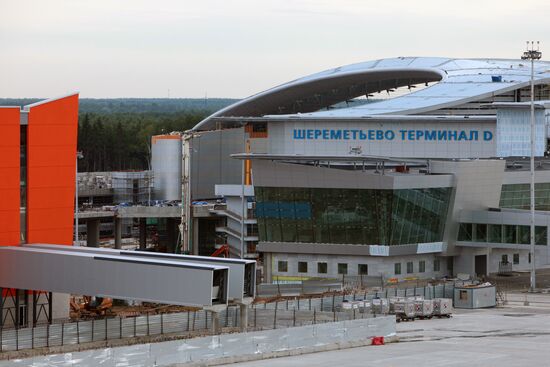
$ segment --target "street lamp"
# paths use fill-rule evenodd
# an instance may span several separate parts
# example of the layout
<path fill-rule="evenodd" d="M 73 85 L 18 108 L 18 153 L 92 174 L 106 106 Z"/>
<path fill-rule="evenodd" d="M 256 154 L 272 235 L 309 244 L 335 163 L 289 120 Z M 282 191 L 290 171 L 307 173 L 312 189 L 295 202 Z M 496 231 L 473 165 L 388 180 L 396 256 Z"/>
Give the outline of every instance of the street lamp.
<path fill-rule="evenodd" d="M 536 277 L 535 273 L 536 269 L 535 260 L 535 172 L 534 168 L 535 132 L 534 98 L 534 60 L 538 60 L 541 59 L 542 54 L 539 50 L 539 41 L 537 41 L 537 49 L 535 50 L 534 41 L 527 41 L 527 48 L 520 59 L 525 60 L 531 60 L 531 76 L 530 80 L 531 94 L 530 117 L 530 197 L 530 210 L 531 214 L 530 223 L 530 246 L 531 262 L 530 285 L 530 291 L 534 292 L 536 288 Z"/>
<path fill-rule="evenodd" d="M 76 162 L 75 191 L 75 231 L 74 235 L 75 239 L 75 246 L 78 246 L 78 237 L 79 217 L 79 212 L 78 193 L 79 189 L 78 182 L 78 160 L 83 158 L 84 157 L 82 151 L 77 151 L 76 154 Z"/>

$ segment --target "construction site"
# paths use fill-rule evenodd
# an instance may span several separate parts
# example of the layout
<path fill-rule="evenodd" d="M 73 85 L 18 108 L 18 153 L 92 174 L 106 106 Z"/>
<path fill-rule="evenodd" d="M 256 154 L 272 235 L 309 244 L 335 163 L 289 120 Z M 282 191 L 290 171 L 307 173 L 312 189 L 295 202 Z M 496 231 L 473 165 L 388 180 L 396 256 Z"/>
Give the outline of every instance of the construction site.
<path fill-rule="evenodd" d="M 0 193 L 0 366 L 41 364 L 134 365 L 220 364 L 261 359 L 366 346 L 408 341 L 432 342 L 439 338 L 468 338 L 469 332 L 459 331 L 463 321 L 470 326 L 484 314 L 512 327 L 514 317 L 547 318 L 539 305 L 546 303 L 550 277 L 548 123 L 550 119 L 550 76 L 547 62 L 536 61 L 534 115 L 536 131 L 537 180 L 530 192 L 527 152 L 521 127 L 529 118 L 529 69 L 518 60 L 429 58 L 413 57 L 369 61 L 313 74 L 246 98 L 203 119 L 190 130 L 151 136 L 147 171 L 77 172 L 78 93 L 0 110 L 0 132 L 8 143 L 0 156 L 0 171 L 5 178 Z M 349 100 L 383 91 L 390 96 L 401 88 L 396 97 L 349 107 Z M 539 333 L 534 321 L 524 333 Z M 537 201 L 529 208 L 529 195 L 535 191 Z M 478 333 L 501 333 L 483 326 Z"/>

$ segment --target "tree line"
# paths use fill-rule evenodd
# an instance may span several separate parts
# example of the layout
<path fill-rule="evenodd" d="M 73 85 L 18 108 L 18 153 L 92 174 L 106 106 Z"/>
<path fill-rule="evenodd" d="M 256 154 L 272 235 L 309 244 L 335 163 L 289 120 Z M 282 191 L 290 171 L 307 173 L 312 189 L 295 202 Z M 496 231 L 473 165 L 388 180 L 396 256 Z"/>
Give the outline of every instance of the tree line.
<path fill-rule="evenodd" d="M 126 99 L 80 99 L 79 106 L 78 150 L 83 153 L 83 158 L 79 160 L 78 167 L 80 172 L 131 170 L 144 170 L 149 168 L 151 136 L 161 134 L 165 134 L 175 131 L 184 131 L 190 129 L 207 116 L 237 101 L 233 99 L 138 99 L 128 98 Z"/>
<path fill-rule="evenodd" d="M 211 113 L 206 111 L 195 111 L 193 112 L 182 112 L 174 114 L 120 113 L 109 114 L 89 113 L 81 113 L 79 117 L 78 136 L 78 150 L 82 152 L 83 156 L 79 161 L 78 166 L 79 172 L 130 170 L 140 170 L 149 169 L 151 136 L 155 135 L 169 133 L 173 131 L 184 131 L 190 129 Z"/>
<path fill-rule="evenodd" d="M 184 131 L 190 129 L 208 115 L 237 101 L 236 99 L 220 98 L 130 98 L 108 99 L 94 99 L 80 98 L 79 103 L 78 149 L 83 153 L 83 158 L 79 160 L 78 165 L 79 172 L 97 171 L 138 170 L 149 169 L 151 136 L 176 131 Z M 0 106 L 23 106 L 45 99 L 43 98 L 0 98 Z"/>

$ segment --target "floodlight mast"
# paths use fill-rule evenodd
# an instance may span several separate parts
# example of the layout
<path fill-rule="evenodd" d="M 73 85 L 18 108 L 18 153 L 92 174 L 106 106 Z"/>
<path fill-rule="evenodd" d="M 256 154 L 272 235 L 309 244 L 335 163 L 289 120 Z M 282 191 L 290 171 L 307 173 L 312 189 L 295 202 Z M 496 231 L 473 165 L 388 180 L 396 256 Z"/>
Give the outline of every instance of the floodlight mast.
<path fill-rule="evenodd" d="M 539 60 L 543 56 L 539 49 L 540 43 L 538 40 L 536 43 L 536 51 L 534 41 L 527 41 L 527 47 L 521 58 L 523 60 L 531 60 L 531 72 L 530 85 L 531 89 L 530 118 L 530 199 L 530 251 L 531 261 L 530 284 L 530 291 L 534 292 L 536 288 L 536 275 L 535 252 L 535 171 L 534 167 L 535 133 L 534 95 L 534 60 Z"/>

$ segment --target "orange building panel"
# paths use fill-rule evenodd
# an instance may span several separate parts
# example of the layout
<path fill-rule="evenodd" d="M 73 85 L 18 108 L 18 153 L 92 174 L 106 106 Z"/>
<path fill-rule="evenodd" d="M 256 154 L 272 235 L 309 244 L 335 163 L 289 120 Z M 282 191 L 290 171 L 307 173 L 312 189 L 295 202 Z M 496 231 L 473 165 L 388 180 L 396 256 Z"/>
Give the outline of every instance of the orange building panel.
<path fill-rule="evenodd" d="M 0 224 L 0 246 L 18 245 L 21 241 L 20 230 L 20 109 L 17 107 L 4 107 L 0 109 Z"/>
<path fill-rule="evenodd" d="M 78 121 L 78 94 L 54 100 L 49 100 L 25 107 L 29 110 L 27 140 L 27 233 L 28 243 L 47 243 L 71 245 L 73 237 L 75 180 Z"/>

